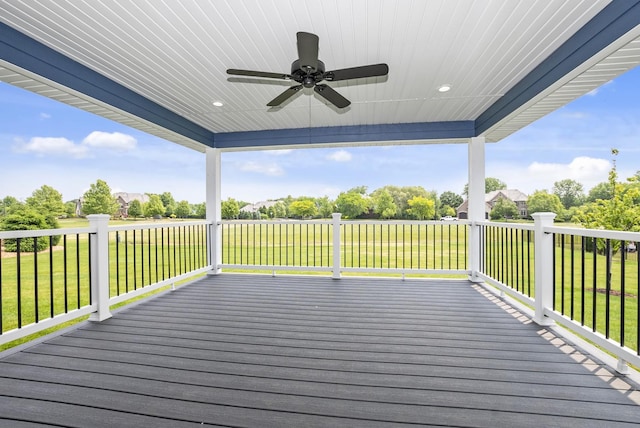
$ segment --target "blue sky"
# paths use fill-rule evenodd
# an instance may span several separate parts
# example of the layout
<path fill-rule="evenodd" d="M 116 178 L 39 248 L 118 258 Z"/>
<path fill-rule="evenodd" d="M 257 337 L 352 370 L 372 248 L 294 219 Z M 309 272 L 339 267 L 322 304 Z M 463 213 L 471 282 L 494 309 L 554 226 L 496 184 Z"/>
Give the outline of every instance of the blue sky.
<path fill-rule="evenodd" d="M 98 179 L 104 179 L 114 191 L 161 193 L 169 190 L 176 199 L 195 203 L 205 201 L 205 160 L 202 154 L 94 115 L 0 82 L 0 198 L 9 195 L 23 200 L 45 183 L 61 192 L 65 201 L 79 197 Z M 640 69 L 635 69 L 497 143 L 486 145 L 486 174 L 528 194 L 538 189 L 551 189 L 555 181 L 570 178 L 582 183 L 586 192 L 596 184 L 606 180 L 611 164 L 610 148 L 614 147 L 620 150 L 617 163 L 620 177 L 625 178 L 640 170 Z M 334 199 L 341 191 L 364 184 L 371 191 L 385 185 L 419 185 L 429 190 L 462 192 L 467 179 L 467 145 L 399 146 L 222 153 L 222 198 L 232 197 L 250 202 L 286 196 L 328 196 Z"/>

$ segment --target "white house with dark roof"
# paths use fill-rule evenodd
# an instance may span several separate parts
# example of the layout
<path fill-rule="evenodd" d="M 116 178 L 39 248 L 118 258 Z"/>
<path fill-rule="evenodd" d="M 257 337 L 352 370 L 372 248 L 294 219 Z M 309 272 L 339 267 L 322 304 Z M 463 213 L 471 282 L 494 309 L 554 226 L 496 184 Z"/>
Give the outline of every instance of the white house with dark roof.
<path fill-rule="evenodd" d="M 136 193 L 118 192 L 113 194 L 113 196 L 116 200 L 119 205 L 118 213 L 117 215 L 123 218 L 128 218 L 128 211 L 131 201 L 138 200 L 142 204 L 149 202 L 149 195 L 142 193 Z"/>
<path fill-rule="evenodd" d="M 528 195 L 516 189 L 504 189 L 490 192 L 485 194 L 485 218 L 489 218 L 489 214 L 499 199 L 506 199 L 510 200 L 516 204 L 520 217 L 524 218 L 528 216 L 528 210 L 527 203 Z M 468 219 L 468 200 L 465 200 L 457 209 L 457 217 L 460 219 Z"/>

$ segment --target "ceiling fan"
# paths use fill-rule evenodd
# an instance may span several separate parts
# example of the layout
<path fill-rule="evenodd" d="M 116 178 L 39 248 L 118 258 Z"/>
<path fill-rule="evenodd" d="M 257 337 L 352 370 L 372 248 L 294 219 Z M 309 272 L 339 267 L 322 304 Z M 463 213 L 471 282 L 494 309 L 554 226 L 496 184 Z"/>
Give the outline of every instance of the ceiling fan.
<path fill-rule="evenodd" d="M 290 74 L 233 69 L 228 69 L 227 73 L 231 75 L 256 77 L 295 81 L 299 85 L 292 86 L 269 102 L 266 106 L 275 107 L 280 105 L 303 88 L 314 88 L 314 91 L 338 108 L 344 108 L 350 105 L 350 101 L 322 81 L 330 82 L 387 75 L 389 70 L 388 65 L 383 63 L 329 71 L 325 71 L 325 64 L 318 59 L 318 53 L 319 37 L 314 34 L 303 32 L 297 32 L 297 47 L 299 59 L 292 62 Z"/>

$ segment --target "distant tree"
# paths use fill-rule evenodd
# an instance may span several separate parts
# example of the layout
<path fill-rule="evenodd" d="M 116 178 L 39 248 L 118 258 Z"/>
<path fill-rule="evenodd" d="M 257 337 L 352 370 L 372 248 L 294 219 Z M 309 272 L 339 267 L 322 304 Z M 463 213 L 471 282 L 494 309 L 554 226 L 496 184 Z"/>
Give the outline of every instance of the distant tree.
<path fill-rule="evenodd" d="M 68 218 L 74 217 L 76 216 L 76 212 L 77 200 L 73 200 L 65 202 L 64 207 L 65 205 L 65 213 Z"/>
<path fill-rule="evenodd" d="M 176 207 L 176 202 L 174 198 L 170 192 L 164 192 L 158 196 L 160 197 L 160 198 L 165 208 L 164 216 L 166 217 L 170 217 L 174 214 Z"/>
<path fill-rule="evenodd" d="M 330 218 L 333 213 L 335 212 L 335 208 L 334 203 L 330 200 L 328 196 L 324 196 L 316 199 L 316 205 L 318 209 L 318 215 L 322 218 Z"/>
<path fill-rule="evenodd" d="M 361 185 L 363 186 L 359 186 L 353 187 L 354 188 L 348 190 L 348 192 L 353 192 L 358 193 L 362 195 L 366 195 L 367 193 L 367 186 Z"/>
<path fill-rule="evenodd" d="M 143 212 L 146 217 L 151 217 L 155 218 L 161 216 L 165 213 L 165 208 L 159 195 L 153 194 L 149 196 L 149 201 L 143 205 Z"/>
<path fill-rule="evenodd" d="M 377 193 L 375 197 L 373 197 L 373 211 L 381 218 L 386 219 L 393 218 L 397 214 L 398 208 L 389 192 L 385 190 L 381 190 L 383 191 Z"/>
<path fill-rule="evenodd" d="M 221 219 L 237 219 L 240 211 L 238 204 L 236 200 L 232 198 L 229 198 L 221 203 Z"/>
<path fill-rule="evenodd" d="M 485 177 L 485 193 L 489 193 L 493 191 L 499 190 L 503 190 L 507 189 L 507 184 L 499 179 L 491 177 Z M 468 196 L 468 184 L 466 184 L 462 193 L 466 196 Z"/>
<path fill-rule="evenodd" d="M 194 204 L 192 207 L 192 212 L 194 212 L 196 218 L 200 218 L 202 219 L 206 218 L 206 203 L 202 203 Z"/>
<path fill-rule="evenodd" d="M 407 212 L 414 217 L 419 220 L 430 219 L 434 217 L 435 213 L 435 200 L 426 198 L 420 196 L 416 196 L 408 201 L 409 208 Z"/>
<path fill-rule="evenodd" d="M 613 190 L 611 199 L 600 199 L 581 208 L 574 218 L 579 223 L 588 228 L 604 228 L 610 230 L 640 231 L 640 207 L 637 202 L 640 197 L 640 190 L 637 186 L 618 183 L 617 178 L 618 178 L 615 158 L 618 154 L 617 149 L 612 149 L 613 162 L 613 166 L 609 173 L 608 187 Z M 632 176 L 631 180 L 632 184 L 635 180 Z"/>
<path fill-rule="evenodd" d="M 5 215 L 0 223 L 0 230 L 41 230 L 51 228 L 47 222 L 46 218 L 31 207 L 24 205 L 20 205 L 13 208 L 9 214 Z M 25 251 L 30 252 L 43 250 L 49 246 L 49 238 L 44 237 L 38 238 L 26 238 L 20 239 L 20 252 Z M 2 242 L 7 252 L 16 252 L 18 248 L 18 239 L 4 239 Z"/>
<path fill-rule="evenodd" d="M 440 212 L 441 216 L 449 216 L 454 217 L 457 215 L 457 211 L 453 207 L 446 205 L 442 205 L 440 209 Z"/>
<path fill-rule="evenodd" d="M 558 196 L 554 194 L 550 194 L 545 190 L 537 190 L 531 195 L 529 197 L 527 201 L 528 211 L 530 215 L 537 212 L 553 212 L 558 215 L 562 214 L 564 208 Z"/>
<path fill-rule="evenodd" d="M 26 205 L 46 217 L 52 217 L 56 218 L 65 215 L 65 207 L 61 193 L 56 190 L 52 187 L 44 184 L 42 187 L 33 191 L 32 195 L 26 199 Z"/>
<path fill-rule="evenodd" d="M 299 200 L 292 202 L 289 207 L 289 211 L 292 216 L 302 218 L 310 218 L 315 216 L 318 212 L 317 207 L 314 200 L 308 199 Z"/>
<path fill-rule="evenodd" d="M 273 218 L 285 218 L 287 215 L 287 209 L 286 205 L 282 202 L 278 201 L 271 207 L 273 211 Z"/>
<path fill-rule="evenodd" d="M 442 205 L 448 206 L 454 209 L 458 208 L 463 202 L 463 197 L 451 191 L 446 191 L 441 194 L 439 198 Z"/>
<path fill-rule="evenodd" d="M 175 211 L 175 215 L 179 218 L 187 218 L 191 216 L 192 210 L 190 205 L 187 200 L 183 200 L 177 203 Z"/>
<path fill-rule="evenodd" d="M 505 219 L 513 219 L 519 217 L 519 211 L 516 203 L 509 199 L 505 198 L 499 198 L 494 205 L 490 213 L 490 217 L 492 220 Z"/>
<path fill-rule="evenodd" d="M 341 213 L 347 218 L 352 219 L 356 218 L 368 211 L 370 205 L 369 200 L 366 196 L 357 191 L 352 190 L 347 192 L 343 192 L 339 194 L 336 200 L 336 210 Z"/>
<path fill-rule="evenodd" d="M 139 200 L 135 199 L 129 203 L 128 212 L 128 216 L 134 218 L 140 217 L 143 213 L 143 209 L 142 204 Z"/>
<path fill-rule="evenodd" d="M 84 193 L 83 198 L 82 212 L 85 214 L 104 214 L 113 215 L 118 209 L 118 204 L 112 195 L 111 190 L 107 183 L 99 178 L 96 183 L 90 185 L 90 189 Z"/>
<path fill-rule="evenodd" d="M 581 205 L 584 201 L 585 197 L 582 184 L 581 184 L 574 180 L 570 179 L 565 179 L 560 181 L 555 182 L 553 188 L 553 194 L 558 196 L 565 209 Z"/>
<path fill-rule="evenodd" d="M 9 213 L 12 207 L 15 207 L 21 205 L 17 198 L 10 196 L 5 196 L 0 202 L 0 216 L 3 216 Z"/>
<path fill-rule="evenodd" d="M 590 202 L 594 202 L 598 200 L 608 200 L 612 198 L 613 194 L 613 190 L 609 182 L 603 182 L 596 185 L 588 192 L 587 201 Z"/>
<path fill-rule="evenodd" d="M 418 196 L 429 198 L 432 196 L 421 186 L 407 186 L 401 187 L 389 185 L 378 189 L 371 193 L 371 197 L 375 200 L 378 194 L 385 191 L 389 193 L 393 199 L 393 201 L 397 208 L 395 218 L 410 218 L 413 216 L 406 211 L 409 209 L 408 200 Z"/>

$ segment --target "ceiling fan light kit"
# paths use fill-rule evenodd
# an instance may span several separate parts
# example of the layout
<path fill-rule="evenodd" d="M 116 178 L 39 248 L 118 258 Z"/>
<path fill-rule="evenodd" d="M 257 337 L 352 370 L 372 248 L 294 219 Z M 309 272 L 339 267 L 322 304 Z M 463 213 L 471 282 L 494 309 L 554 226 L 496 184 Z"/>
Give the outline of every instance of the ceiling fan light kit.
<path fill-rule="evenodd" d="M 298 32 L 297 37 L 298 59 L 292 63 L 290 74 L 234 69 L 228 69 L 227 73 L 231 75 L 266 78 L 284 80 L 292 80 L 299 84 L 289 88 L 268 103 L 269 108 L 279 106 L 303 88 L 313 88 L 316 93 L 338 108 L 345 108 L 351 104 L 349 100 L 344 97 L 328 85 L 320 82 L 326 81 L 330 82 L 371 77 L 386 76 L 389 70 L 388 65 L 383 63 L 335 70 L 331 71 L 325 71 L 325 64 L 318 59 L 319 38 L 314 33 Z"/>

